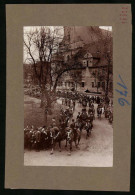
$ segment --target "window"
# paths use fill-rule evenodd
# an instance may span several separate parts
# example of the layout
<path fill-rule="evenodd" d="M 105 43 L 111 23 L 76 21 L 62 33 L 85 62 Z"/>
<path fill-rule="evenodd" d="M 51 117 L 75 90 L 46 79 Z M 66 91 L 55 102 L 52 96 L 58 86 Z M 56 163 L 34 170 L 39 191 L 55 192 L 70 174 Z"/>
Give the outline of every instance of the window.
<path fill-rule="evenodd" d="M 92 60 L 89 60 L 89 66 L 92 66 L 93 64 Z"/>
<path fill-rule="evenodd" d="M 82 87 L 84 87 L 85 83 L 83 81 L 82 83 Z"/>
<path fill-rule="evenodd" d="M 83 61 L 83 64 L 86 65 L 86 61 Z"/>
<path fill-rule="evenodd" d="M 100 82 L 98 82 L 98 88 L 100 88 Z"/>
<path fill-rule="evenodd" d="M 94 88 L 94 82 L 92 82 L 92 88 Z"/>
<path fill-rule="evenodd" d="M 91 58 L 92 56 L 92 54 L 90 53 L 86 53 L 84 56 L 84 58 Z"/>
<path fill-rule="evenodd" d="M 93 62 L 93 58 L 90 58 L 89 62 L 92 63 Z"/>

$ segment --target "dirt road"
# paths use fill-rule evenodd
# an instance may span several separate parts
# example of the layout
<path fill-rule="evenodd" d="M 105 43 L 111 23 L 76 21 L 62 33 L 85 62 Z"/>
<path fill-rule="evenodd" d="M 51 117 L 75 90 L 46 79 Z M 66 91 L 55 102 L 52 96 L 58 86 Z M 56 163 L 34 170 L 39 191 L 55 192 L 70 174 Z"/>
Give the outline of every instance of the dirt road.
<path fill-rule="evenodd" d="M 82 134 L 81 140 L 80 142 L 79 149 L 76 149 L 74 143 L 73 146 L 73 150 L 71 156 L 68 156 L 68 152 L 65 148 L 65 141 L 62 142 L 62 150 L 63 151 L 59 152 L 57 144 L 53 155 L 50 155 L 50 150 L 42 151 L 38 152 L 25 150 L 24 157 L 24 165 L 29 166 L 75 166 L 96 167 L 109 167 L 113 166 L 113 130 L 112 125 L 110 125 L 103 115 L 101 120 L 96 117 L 93 124 L 94 125 L 93 130 L 91 135 L 87 140 L 86 138 L 86 134 L 85 130 Z M 75 109 L 74 116 L 72 117 L 76 117 L 77 113 L 77 112 L 81 110 L 81 107 L 77 104 Z M 97 105 L 95 103 L 95 109 Z M 60 101 L 59 99 L 59 103 L 61 103 Z"/>

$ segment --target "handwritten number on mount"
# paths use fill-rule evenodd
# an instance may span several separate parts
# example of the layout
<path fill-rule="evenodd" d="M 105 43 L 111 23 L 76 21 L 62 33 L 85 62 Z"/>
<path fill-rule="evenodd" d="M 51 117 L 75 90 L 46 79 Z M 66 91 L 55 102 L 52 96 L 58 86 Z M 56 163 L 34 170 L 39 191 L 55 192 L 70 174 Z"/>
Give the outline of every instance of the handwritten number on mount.
<path fill-rule="evenodd" d="M 127 89 L 126 85 L 125 84 L 120 75 L 119 74 L 120 81 L 121 79 L 122 84 L 118 82 L 116 83 L 125 89 Z"/>
<path fill-rule="evenodd" d="M 123 102 L 126 102 L 129 106 L 130 104 L 126 99 L 122 98 L 118 98 L 118 101 L 121 106 L 124 106 L 126 104 Z"/>
<path fill-rule="evenodd" d="M 120 93 L 122 95 L 126 97 L 127 97 L 128 92 L 126 91 L 123 92 L 116 89 L 116 91 Z"/>
<path fill-rule="evenodd" d="M 117 89 L 115 89 L 119 94 L 125 96 L 126 98 L 128 93 L 127 88 L 123 80 L 119 74 L 119 80 L 120 78 L 121 82 L 117 82 L 117 84 L 121 87 L 125 89 L 124 91 L 121 91 Z M 124 106 L 126 102 L 128 106 L 129 105 L 131 104 L 124 98 L 118 98 L 118 101 L 121 106 Z"/>

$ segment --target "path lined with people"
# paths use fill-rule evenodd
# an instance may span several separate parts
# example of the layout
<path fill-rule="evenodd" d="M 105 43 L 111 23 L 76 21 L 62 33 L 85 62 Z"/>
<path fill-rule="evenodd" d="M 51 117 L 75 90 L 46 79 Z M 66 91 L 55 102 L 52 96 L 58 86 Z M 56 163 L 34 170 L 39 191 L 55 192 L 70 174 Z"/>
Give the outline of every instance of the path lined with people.
<path fill-rule="evenodd" d="M 43 166 L 51 165 L 54 166 L 58 166 L 62 163 L 64 163 L 64 166 L 112 166 L 113 160 L 113 130 L 112 125 L 105 116 L 105 110 L 102 106 L 102 111 L 101 118 L 98 118 L 97 108 L 99 104 L 91 102 L 91 105 L 87 104 L 85 107 L 83 104 L 76 100 L 74 106 L 66 106 L 64 100 L 62 103 L 62 98 L 58 98 L 57 103 L 61 106 L 62 112 L 66 113 L 64 115 L 66 120 L 68 115 L 68 123 L 66 124 L 66 128 L 61 125 L 64 125 L 59 123 L 60 126 L 56 126 L 55 119 L 56 118 L 52 119 L 52 124 L 49 128 L 49 131 L 47 131 L 46 127 L 39 127 L 37 130 L 35 127 L 31 127 L 31 131 L 30 136 L 32 140 L 34 148 L 31 143 L 28 147 L 25 147 L 24 160 L 24 165 Z M 74 133 L 76 136 L 76 146 L 73 142 L 71 146 L 70 145 L 72 155 L 71 159 L 67 154 L 67 148 L 64 147 L 67 140 L 68 142 Z M 83 121 L 82 130 L 78 122 L 78 113 L 86 115 L 86 121 Z M 92 106 L 94 109 L 94 118 L 92 123 L 88 116 L 88 111 Z M 77 145 L 79 137 L 76 133 L 78 128 L 81 130 L 81 138 L 78 145 Z M 88 126 L 91 122 L 92 125 L 88 132 Z M 66 134 L 66 138 L 62 139 L 60 137 Z M 59 147 L 59 137 L 61 140 L 61 144 Z M 70 108 L 72 110 L 72 114 L 69 112 Z M 61 134 L 60 127 L 64 134 Z M 72 115 L 69 118 L 68 113 Z M 36 102 L 34 98 L 32 100 Z M 51 140 L 53 140 L 53 144 L 52 144 Z M 40 144 L 44 142 L 46 144 Z M 42 140 L 46 140 L 45 142 Z M 55 147 L 53 145 L 55 143 Z M 62 130 L 65 129 L 65 131 Z"/>
<path fill-rule="evenodd" d="M 50 155 L 51 149 L 44 150 L 40 150 L 40 152 L 36 152 L 36 150 L 29 150 L 25 149 L 24 158 L 24 164 L 26 165 L 41 166 L 57 166 L 61 165 L 66 166 L 86 166 L 105 167 L 109 167 L 113 165 L 113 131 L 112 124 L 110 124 L 108 120 L 104 117 L 104 114 L 102 114 L 101 119 L 98 119 L 97 114 L 97 105 L 98 104 L 94 103 L 95 115 L 95 119 L 93 122 L 93 129 L 91 135 L 87 140 L 86 137 L 86 133 L 83 129 L 82 135 L 79 146 L 79 149 L 76 148 L 74 144 L 73 145 L 73 149 L 71 157 L 67 156 L 67 151 L 65 147 L 65 141 L 62 141 L 61 148 L 61 152 L 59 152 L 59 147 L 57 143 L 53 155 Z M 81 112 L 82 108 L 81 104 L 77 103 L 76 103 L 74 112 L 73 113 L 73 118 L 76 119 L 78 112 Z M 58 101 L 61 106 L 62 102 L 60 98 Z M 66 109 L 66 106 L 63 105 L 63 108 Z M 86 109 L 87 111 L 88 109 L 88 105 Z"/>

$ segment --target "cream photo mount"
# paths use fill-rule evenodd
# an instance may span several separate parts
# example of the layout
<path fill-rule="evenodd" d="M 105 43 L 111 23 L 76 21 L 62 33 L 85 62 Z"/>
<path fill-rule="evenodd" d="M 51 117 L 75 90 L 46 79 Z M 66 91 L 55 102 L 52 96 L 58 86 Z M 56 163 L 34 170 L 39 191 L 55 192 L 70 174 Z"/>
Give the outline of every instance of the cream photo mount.
<path fill-rule="evenodd" d="M 7 105 L 6 112 L 6 154 L 5 177 L 5 188 L 18 189 L 50 189 L 73 190 L 120 191 L 130 191 L 130 164 L 131 142 L 131 66 L 131 51 L 132 36 L 131 13 L 131 5 L 129 4 L 77 4 L 68 5 L 60 4 L 32 5 L 28 4 L 18 5 L 6 5 L 6 19 L 7 53 L 7 94 L 6 101 Z M 103 167 L 55 167 L 23 166 L 23 131 L 24 125 L 23 92 L 23 26 L 51 26 L 67 25 L 72 26 L 112 26 L 113 30 L 113 66 L 114 99 L 113 148 L 113 167 L 101 168 Z M 121 95 L 119 86 L 120 78 L 123 80 L 126 88 L 126 96 Z M 122 18 L 122 10 L 127 10 L 126 19 Z M 125 98 L 124 102 L 121 98 Z"/>

